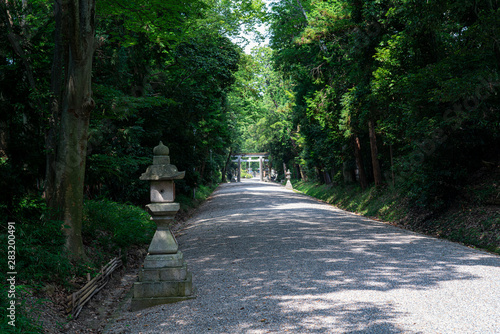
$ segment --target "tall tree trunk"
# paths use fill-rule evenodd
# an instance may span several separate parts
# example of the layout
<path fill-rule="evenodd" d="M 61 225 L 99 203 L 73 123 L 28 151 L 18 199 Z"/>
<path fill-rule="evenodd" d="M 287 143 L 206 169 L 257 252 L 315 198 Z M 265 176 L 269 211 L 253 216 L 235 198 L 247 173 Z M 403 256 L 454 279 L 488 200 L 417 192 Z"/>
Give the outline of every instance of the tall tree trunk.
<path fill-rule="evenodd" d="M 222 171 L 222 177 L 221 182 L 224 183 L 226 182 L 226 179 L 227 167 L 231 159 L 232 154 L 233 150 L 231 146 L 228 156 L 228 157 Z"/>
<path fill-rule="evenodd" d="M 365 189 L 367 186 L 367 182 L 366 175 L 364 170 L 363 161 L 361 153 L 361 150 L 360 141 L 357 135 L 353 136 L 354 149 L 355 157 L 359 175 L 359 179 L 362 189 Z"/>
<path fill-rule="evenodd" d="M 206 161 L 209 157 L 209 149 L 208 146 L 206 150 L 205 150 L 202 162 L 202 165 L 200 169 L 200 178 L 202 181 L 204 176 L 206 165 Z"/>
<path fill-rule="evenodd" d="M 307 182 L 308 180 L 307 176 L 303 169 L 303 167 L 299 164 L 297 164 L 299 170 L 299 174 L 300 176 L 303 181 Z"/>
<path fill-rule="evenodd" d="M 344 183 L 350 183 L 355 182 L 355 172 L 351 166 L 350 166 L 349 162 L 345 161 L 344 160 L 342 168 Z"/>
<path fill-rule="evenodd" d="M 315 179 L 314 181 L 318 182 L 322 182 L 322 173 L 321 173 L 319 168 L 318 167 L 314 167 L 315 172 L 316 176 L 315 174 Z"/>
<path fill-rule="evenodd" d="M 57 209 L 64 224 L 64 229 L 66 236 L 66 248 L 71 258 L 80 259 L 85 257 L 81 233 L 83 209 L 83 202 L 84 180 L 90 115 L 95 104 L 92 98 L 91 82 L 92 66 L 92 60 L 95 49 L 95 0 L 61 0 L 61 26 L 64 43 L 64 68 L 65 72 L 63 88 L 62 101 L 58 101 L 61 112 L 61 117 L 56 162 L 54 168 L 54 186 L 51 203 L 53 207 Z M 59 0 L 55 0 L 57 6 Z"/>
<path fill-rule="evenodd" d="M 391 173 L 392 185 L 394 188 L 395 184 L 395 180 L 394 169 L 393 157 L 393 153 L 392 144 L 390 144 L 390 155 L 391 169 Z"/>
<path fill-rule="evenodd" d="M 2 121 L 0 121 L 0 158 L 7 158 L 7 154 L 9 139 L 9 126 L 8 122 Z"/>
<path fill-rule="evenodd" d="M 333 183 L 332 182 L 329 172 L 326 170 L 324 170 L 323 173 L 325 184 L 329 185 L 329 184 Z"/>
<path fill-rule="evenodd" d="M 44 196 L 46 201 L 49 206 L 53 207 L 57 204 L 52 204 L 57 200 L 54 198 L 55 192 L 55 173 L 57 153 L 57 141 L 61 115 L 60 101 L 62 101 L 62 97 L 63 67 L 62 22 L 62 16 L 61 3 L 55 0 L 54 5 L 55 31 L 54 32 L 54 51 L 51 72 L 51 97 L 50 106 L 51 111 L 48 122 L 48 126 L 45 132 L 46 169 L 44 192 Z"/>
<path fill-rule="evenodd" d="M 376 186 L 378 186 L 382 184 L 382 176 L 379 162 L 378 157 L 378 152 L 374 123 L 371 119 L 368 123 L 369 129 L 369 133 L 371 152 L 372 163 L 374 180 Z"/>
<path fill-rule="evenodd" d="M 302 174 L 302 171 L 299 164 L 295 164 L 295 169 L 297 174 L 297 178 L 298 178 L 305 181 L 305 180 Z M 286 173 L 286 170 L 285 171 Z"/>

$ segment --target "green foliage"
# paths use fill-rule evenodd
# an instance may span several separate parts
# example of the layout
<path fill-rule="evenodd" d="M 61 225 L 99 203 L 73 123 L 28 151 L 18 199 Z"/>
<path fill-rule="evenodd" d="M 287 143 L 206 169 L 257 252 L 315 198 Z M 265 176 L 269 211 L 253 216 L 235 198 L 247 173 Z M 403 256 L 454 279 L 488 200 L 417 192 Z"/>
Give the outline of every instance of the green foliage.
<path fill-rule="evenodd" d="M 365 168 L 369 181 L 373 181 L 368 122 L 374 122 L 378 148 L 377 159 L 386 175 L 396 174 L 399 187 L 405 188 L 411 204 L 434 209 L 450 205 L 461 188 L 467 175 L 481 167 L 481 161 L 498 162 L 500 145 L 498 95 L 500 48 L 494 36 L 499 33 L 499 8 L 497 3 L 485 2 L 475 5 L 466 1 L 441 1 L 436 3 L 405 1 L 359 1 L 341 0 L 319 1 L 301 1 L 303 8 L 284 1 L 274 2 L 271 18 L 271 43 L 274 53 L 275 68 L 292 79 L 294 95 L 291 99 L 293 127 L 299 130 L 293 134 L 296 159 L 305 175 L 329 184 L 331 178 L 320 176 L 328 171 L 352 168 L 354 159 L 353 138 L 359 140 L 361 148 L 359 165 L 355 169 Z M 391 183 L 391 179 L 387 176 L 384 182 Z"/>
<path fill-rule="evenodd" d="M 198 203 L 202 202 L 208 198 L 213 192 L 218 185 L 216 184 L 212 184 L 210 185 L 201 185 L 197 190 L 195 196 L 195 200 L 199 201 L 198 202 Z"/>
<path fill-rule="evenodd" d="M 201 185 L 195 189 L 193 191 L 190 195 L 184 193 L 182 194 L 176 195 L 176 202 L 180 203 L 180 212 L 187 212 L 195 208 L 209 197 L 219 184 L 209 184 L 207 185 Z"/>
<path fill-rule="evenodd" d="M 240 176 L 241 178 L 245 178 L 249 179 L 253 178 L 253 176 L 245 171 L 242 170 Z"/>
<path fill-rule="evenodd" d="M 161 140 L 169 147 L 173 163 L 181 170 L 195 171 L 186 174 L 186 179 L 179 182 L 177 190 L 188 195 L 200 184 L 214 182 L 220 175 L 220 170 L 225 161 L 228 148 L 231 144 L 230 128 L 225 99 L 234 80 L 233 74 L 237 69 L 241 50 L 228 39 L 220 36 L 200 33 L 200 35 L 180 41 L 168 53 L 147 39 L 141 39 L 142 44 L 127 47 L 111 45 L 103 50 L 103 55 L 96 60 L 96 70 L 99 74 L 99 84 L 95 93 L 99 114 L 91 125 L 91 139 L 92 151 L 89 157 L 87 182 L 90 190 L 89 197 L 107 196 L 116 201 L 145 204 L 147 200 L 146 183 L 137 179 L 151 161 L 151 150 Z"/>
<path fill-rule="evenodd" d="M 327 185 L 310 182 L 302 182 L 293 181 L 294 189 L 310 196 L 317 198 L 342 209 L 385 221 L 399 226 L 449 240 L 484 249 L 495 253 L 500 254 L 500 235 L 498 228 L 500 221 L 500 215 L 497 211 L 487 206 L 469 207 L 462 203 L 462 208 L 455 208 L 433 216 L 432 221 L 425 217 L 419 217 L 419 210 L 409 209 L 402 201 L 403 195 L 394 189 L 371 187 L 363 191 L 358 185 L 352 186 Z M 475 190 L 482 191 L 491 196 L 491 188 L 486 186 Z"/>
<path fill-rule="evenodd" d="M 44 200 L 38 196 L 25 194 L 24 197 L 14 197 L 8 206 L 2 206 L 0 241 L 4 246 L 0 248 L 0 257 L 6 260 L 1 262 L 0 269 L 0 294 L 5 297 L 0 298 L 0 331 L 7 333 L 39 333 L 41 328 L 37 320 L 32 318 L 31 310 L 35 307 L 40 307 L 40 305 L 31 305 L 27 297 L 44 282 L 64 283 L 75 271 L 64 251 L 65 238 L 60 221 L 50 220 L 51 212 L 46 206 Z M 15 229 L 12 233 L 15 237 L 15 252 L 16 284 L 15 292 L 16 310 L 15 328 L 6 323 L 11 320 L 7 317 L 8 302 L 14 299 L 6 298 L 10 289 L 5 283 L 7 278 L 6 273 L 12 271 L 7 267 L 8 263 L 7 249 L 8 241 L 7 222 L 14 222 Z"/>
<path fill-rule="evenodd" d="M 96 247 L 108 253 L 116 253 L 120 248 L 125 254 L 127 249 L 134 245 L 142 246 L 149 243 L 153 237 L 156 226 L 154 222 L 150 220 L 150 216 L 142 209 L 132 205 L 116 203 L 106 199 L 100 200 L 89 200 L 84 203 L 84 217 L 82 233 L 85 243 L 91 247 Z"/>
<path fill-rule="evenodd" d="M 97 6 L 96 35 L 99 46 L 95 56 L 92 81 L 96 107 L 92 113 L 86 176 L 86 195 L 91 198 L 108 195 L 114 201 L 144 203 L 147 196 L 143 182 L 138 182 L 137 178 L 147 165 L 153 147 L 161 140 L 169 144 L 180 169 L 196 171 L 188 174 L 186 182 L 178 188 L 188 193 L 200 183 L 213 181 L 218 177 L 231 143 L 229 121 L 225 114 L 225 97 L 233 81 L 232 74 L 237 68 L 240 51 L 228 38 L 221 36 L 236 35 L 244 25 L 263 21 L 263 5 L 262 1 L 240 2 L 226 1 L 222 2 L 200 1 L 181 3 L 169 1 L 134 1 L 126 4 L 113 0 L 101 0 Z M 1 144 L 0 151 L 6 162 L 2 162 L 2 189 L 7 189 L 1 203 L 9 203 L 8 195 L 22 194 L 35 188 L 43 187 L 43 180 L 46 174 L 46 155 L 54 153 L 44 148 L 51 146 L 44 140 L 57 129 L 58 115 L 51 115 L 50 106 L 52 102 L 50 73 L 54 52 L 54 35 L 53 4 L 44 0 L 26 2 L 10 1 L 2 6 L 1 19 L 4 27 L 0 58 L 2 95 L 0 105 L 5 112 L 0 117 Z M 9 37 L 11 32 L 15 34 L 16 46 Z"/>
<path fill-rule="evenodd" d="M 44 201 L 39 196 L 27 196 L 23 198 L 18 198 L 18 202 L 10 216 L 9 221 L 15 222 L 16 252 L 16 266 L 19 270 L 18 278 L 30 282 L 30 284 L 40 281 L 47 281 L 62 282 L 71 270 L 71 265 L 65 254 L 63 249 L 65 241 L 65 237 L 62 230 L 60 221 L 54 221 L 50 219 L 51 214 Z M 0 242 L 7 246 L 7 221 L 2 221 L 2 228 L 0 236 Z M 3 272 L 7 272 L 6 261 L 1 263 Z M 7 258 L 6 253 L 7 249 L 3 246 L 2 250 L 3 258 Z"/>
<path fill-rule="evenodd" d="M 359 185 L 327 185 L 311 182 L 293 182 L 294 189 L 299 191 L 307 195 L 317 198 L 342 209 L 371 217 L 375 217 L 392 222 L 402 218 L 407 213 L 402 205 L 397 205 L 400 200 L 400 195 L 390 189 L 382 189 L 375 187 L 370 187 L 363 192 Z"/>
<path fill-rule="evenodd" d="M 136 38 L 137 34 L 143 34 L 151 41 L 158 44 L 163 47 L 168 47 L 182 39 L 191 32 L 181 31 L 188 30 L 200 17 L 207 7 L 204 1 L 190 1 L 188 5 L 184 3 L 176 1 L 152 0 L 132 0 L 125 3 L 115 0 L 100 0 L 97 7 L 99 11 L 98 16 L 102 21 L 107 22 L 113 20 L 122 22 L 125 34 L 117 34 L 116 30 L 105 34 L 115 41 L 124 41 L 127 46 L 135 45 L 141 42 Z"/>
<path fill-rule="evenodd" d="M 8 304 L 10 300 L 6 298 L 0 298 L 0 314 L 1 318 L 0 323 L 0 332 L 5 333 L 37 334 L 43 332 L 43 329 L 40 323 L 40 319 L 34 319 L 33 312 L 35 309 L 40 310 L 43 306 L 41 302 L 37 302 L 36 305 L 28 305 L 28 301 L 27 297 L 30 293 L 29 288 L 23 285 L 17 285 L 15 291 L 16 298 L 15 323 L 14 321 L 15 327 L 8 323 L 12 319 L 7 317 L 11 313 L 6 309 L 11 305 Z M 6 296 L 10 293 L 8 287 L 2 284 L 0 287 L 0 292 L 2 296 Z"/>
<path fill-rule="evenodd" d="M 103 129 L 97 128 L 90 137 L 90 143 L 93 144 L 91 153 L 88 157 L 86 177 L 86 183 L 89 190 L 87 196 L 92 198 L 97 197 L 105 197 L 118 201 L 124 202 L 128 201 L 139 203 L 145 198 L 149 192 L 149 185 L 145 182 L 139 180 L 140 175 L 146 170 L 147 166 L 151 164 L 151 151 L 141 147 L 138 139 L 134 138 L 134 132 L 138 132 L 142 135 L 142 129 L 138 130 L 133 127 L 126 129 Z"/>
<path fill-rule="evenodd" d="M 235 75 L 237 80 L 228 97 L 228 108 L 233 113 L 234 125 L 234 136 L 236 140 L 234 147 L 236 152 L 270 152 L 273 161 L 278 162 L 274 167 L 282 169 L 281 161 L 287 162 L 293 158 L 293 143 L 292 136 L 293 132 L 292 115 L 294 93 L 291 81 L 272 68 L 272 49 L 265 47 L 253 49 L 251 56 L 242 57 L 239 70 Z"/>

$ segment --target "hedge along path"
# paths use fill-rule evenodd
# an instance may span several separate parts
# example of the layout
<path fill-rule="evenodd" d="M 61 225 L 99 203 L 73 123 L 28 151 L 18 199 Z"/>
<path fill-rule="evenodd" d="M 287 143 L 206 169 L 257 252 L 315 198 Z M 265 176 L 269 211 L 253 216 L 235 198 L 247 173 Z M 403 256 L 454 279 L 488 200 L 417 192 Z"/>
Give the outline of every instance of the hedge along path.
<path fill-rule="evenodd" d="M 179 246 L 193 275 L 193 285 L 197 290 L 195 299 L 178 303 L 159 306 L 137 312 L 123 311 L 106 329 L 107 333 L 243 333 L 247 334 L 280 333 L 499 333 L 500 325 L 500 257 L 452 243 L 411 232 L 344 211 L 278 185 L 250 180 L 239 183 L 224 184 L 199 208 L 179 237 Z"/>

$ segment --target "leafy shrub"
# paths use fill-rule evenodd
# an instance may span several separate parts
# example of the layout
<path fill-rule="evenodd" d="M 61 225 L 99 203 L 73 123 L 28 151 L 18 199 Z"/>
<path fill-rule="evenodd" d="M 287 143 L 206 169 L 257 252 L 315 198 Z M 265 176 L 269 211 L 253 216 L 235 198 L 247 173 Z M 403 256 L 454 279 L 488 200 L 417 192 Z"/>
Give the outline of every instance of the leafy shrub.
<path fill-rule="evenodd" d="M 217 183 L 213 183 L 215 184 L 203 185 L 198 186 L 194 192 L 194 199 L 193 196 L 193 192 L 190 197 L 182 193 L 176 195 L 176 200 L 174 200 L 180 204 L 180 211 L 187 211 L 198 206 L 198 205 L 209 197 L 218 185 Z M 176 189 L 178 189 L 177 186 L 177 181 L 176 184 Z"/>
<path fill-rule="evenodd" d="M 132 205 L 113 202 L 106 199 L 100 200 L 89 200 L 84 203 L 84 218 L 82 230 L 82 235 L 84 239 L 84 243 L 88 245 L 100 246 L 106 251 L 115 251 L 118 249 L 127 249 L 133 245 L 139 245 L 148 244 L 151 240 L 156 228 L 155 224 L 145 210 Z"/>
<path fill-rule="evenodd" d="M 62 222 L 49 219 L 50 213 L 43 199 L 37 196 L 29 195 L 19 200 L 15 208 L 12 216 L 15 223 L 16 249 L 16 267 L 19 268 L 19 278 L 31 282 L 37 282 L 41 280 L 54 281 L 61 280 L 71 272 L 71 265 L 64 251 L 65 237 L 61 228 Z M 7 245 L 7 232 L 5 223 L 0 234 L 0 241 L 3 245 Z M 8 250 L 4 247 L 0 252 L 3 258 L 7 258 L 6 254 L 3 254 Z M 1 263 L 4 266 L 8 263 Z"/>
<path fill-rule="evenodd" d="M 195 198 L 200 201 L 203 201 L 210 196 L 217 186 L 217 184 L 213 185 L 200 185 L 197 190 Z"/>
<path fill-rule="evenodd" d="M 244 171 L 241 171 L 241 178 L 245 178 L 250 179 L 254 177 L 250 174 Z"/>
<path fill-rule="evenodd" d="M 8 314 L 6 311 L 9 306 L 9 300 L 6 298 L 0 298 L 0 314 L 1 318 L 0 323 L 0 333 L 12 333 L 35 334 L 44 332 L 42 327 L 38 319 L 34 319 L 32 312 L 31 312 L 34 308 L 39 309 L 43 306 L 41 301 L 36 302 L 35 305 L 28 306 L 28 301 L 26 297 L 29 292 L 26 286 L 17 285 L 15 290 L 16 298 L 15 327 L 7 323 L 13 320 L 7 316 Z M 0 287 L 0 292 L 3 296 L 7 296 L 8 292 L 8 288 L 5 284 Z"/>
<path fill-rule="evenodd" d="M 151 157 L 134 156 L 132 153 L 124 152 L 125 153 L 112 155 L 102 154 L 92 154 L 88 159 L 88 165 L 86 173 L 86 184 L 90 190 L 90 198 L 104 197 L 109 198 L 115 201 L 140 203 L 143 198 L 147 198 L 149 193 L 149 183 L 138 179 L 141 174 L 151 162 Z M 139 154 L 142 152 L 137 152 L 133 154 Z"/>
<path fill-rule="evenodd" d="M 15 249 L 16 253 L 15 262 L 17 274 L 15 295 L 16 309 L 15 327 L 8 325 L 7 310 L 9 298 L 0 298 L 0 333 L 40 333 L 42 330 L 40 326 L 31 316 L 26 304 L 27 289 L 36 288 L 43 282 L 62 282 L 73 273 L 73 268 L 64 250 L 65 237 L 62 231 L 62 222 L 49 219 L 50 213 L 43 199 L 35 195 L 28 195 L 24 197 L 12 199 L 13 206 L 8 215 L 3 216 L 0 233 L 0 244 L 8 245 L 7 220 L 15 222 Z M 8 270 L 6 261 L 1 261 L 0 270 L 0 294 L 5 297 L 9 289 L 6 283 L 6 273 L 13 270 Z M 7 247 L 0 247 L 0 255 L 1 259 L 7 259 Z M 21 281 L 32 287 L 20 285 Z"/>

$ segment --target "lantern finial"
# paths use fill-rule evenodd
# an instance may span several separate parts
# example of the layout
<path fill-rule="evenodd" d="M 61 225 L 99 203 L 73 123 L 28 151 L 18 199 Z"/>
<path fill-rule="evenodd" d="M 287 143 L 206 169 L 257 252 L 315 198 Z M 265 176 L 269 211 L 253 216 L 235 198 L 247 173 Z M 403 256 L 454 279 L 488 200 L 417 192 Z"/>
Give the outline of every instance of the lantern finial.
<path fill-rule="evenodd" d="M 160 141 L 158 146 L 154 147 L 153 152 L 154 155 L 157 156 L 168 156 L 169 154 L 169 148 L 162 143 L 162 141 Z"/>

